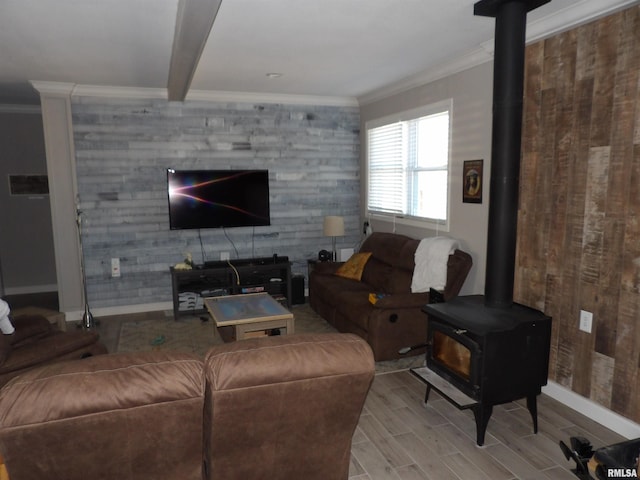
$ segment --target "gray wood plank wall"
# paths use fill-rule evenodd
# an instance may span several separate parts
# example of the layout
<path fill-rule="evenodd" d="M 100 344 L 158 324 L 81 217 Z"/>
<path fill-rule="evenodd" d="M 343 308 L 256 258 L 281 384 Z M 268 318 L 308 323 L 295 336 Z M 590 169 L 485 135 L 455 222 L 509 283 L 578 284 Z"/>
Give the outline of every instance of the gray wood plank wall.
<path fill-rule="evenodd" d="M 260 256 L 287 255 L 293 263 L 293 272 L 306 274 L 306 259 L 316 257 L 319 249 L 331 249 L 331 239 L 321 235 L 324 215 L 341 215 L 345 217 L 346 236 L 337 239 L 337 248 L 357 248 L 360 237 L 359 111 L 357 107 L 207 102 L 169 102 L 162 100 L 115 99 L 79 97 L 73 100 L 73 127 L 89 301 L 92 307 L 122 306 L 171 301 L 169 266 L 182 261 L 186 252 L 191 252 L 196 263 L 206 260 L 220 260 L 220 252 L 229 252 L 232 259 Z M 269 169 L 272 226 L 267 227 L 170 231 L 169 226 L 165 171 L 168 167 L 179 169 Z M 121 258 L 121 278 L 111 278 L 111 258 Z"/>

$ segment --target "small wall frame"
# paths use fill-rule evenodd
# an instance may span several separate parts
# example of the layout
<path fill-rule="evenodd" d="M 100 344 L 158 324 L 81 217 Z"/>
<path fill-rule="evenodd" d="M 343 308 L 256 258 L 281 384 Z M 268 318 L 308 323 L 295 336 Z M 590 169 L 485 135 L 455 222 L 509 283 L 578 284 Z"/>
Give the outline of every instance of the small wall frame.
<path fill-rule="evenodd" d="M 483 159 L 471 160 L 464 161 L 463 170 L 463 203 L 482 203 L 483 181 Z"/>
<path fill-rule="evenodd" d="M 9 179 L 10 195 L 49 195 L 49 190 L 48 179 L 47 175 L 15 175 L 9 174 Z"/>

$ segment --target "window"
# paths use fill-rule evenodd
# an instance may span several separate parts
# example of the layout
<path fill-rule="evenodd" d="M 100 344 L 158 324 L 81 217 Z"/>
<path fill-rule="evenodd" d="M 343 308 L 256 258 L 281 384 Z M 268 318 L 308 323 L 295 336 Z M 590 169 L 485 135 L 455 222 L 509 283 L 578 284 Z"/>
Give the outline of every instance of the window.
<path fill-rule="evenodd" d="M 451 102 L 449 101 L 427 107 L 402 113 L 398 117 L 383 119 L 367 124 L 368 182 L 367 208 L 369 214 L 398 218 L 405 218 L 430 221 L 437 224 L 447 224 L 448 196 L 450 125 Z"/>

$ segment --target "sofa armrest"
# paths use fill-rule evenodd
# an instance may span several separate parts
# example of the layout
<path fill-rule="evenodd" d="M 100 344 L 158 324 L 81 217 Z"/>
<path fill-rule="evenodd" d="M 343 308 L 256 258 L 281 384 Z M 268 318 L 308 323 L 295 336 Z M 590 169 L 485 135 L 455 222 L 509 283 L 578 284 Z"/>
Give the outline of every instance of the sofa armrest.
<path fill-rule="evenodd" d="M 8 336 L 9 342 L 15 347 L 41 339 L 43 337 L 48 336 L 56 332 L 57 328 L 51 324 L 47 318 L 42 315 L 36 314 L 34 315 L 21 315 L 12 317 L 12 322 L 16 331 L 12 335 Z"/>
<path fill-rule="evenodd" d="M 73 352 L 78 352 L 78 360 L 82 351 L 98 343 L 99 337 L 96 332 L 73 331 L 73 332 L 58 333 L 43 337 L 36 341 L 29 343 L 24 343 L 18 347 L 14 346 L 5 361 L 0 366 L 0 374 L 16 372 L 57 361 L 59 359 L 66 359 L 66 355 L 70 354 Z"/>
<path fill-rule="evenodd" d="M 381 298 L 374 304 L 374 308 L 385 309 L 414 308 L 420 308 L 429 302 L 429 292 L 424 292 L 422 293 L 403 293 L 388 295 Z"/>

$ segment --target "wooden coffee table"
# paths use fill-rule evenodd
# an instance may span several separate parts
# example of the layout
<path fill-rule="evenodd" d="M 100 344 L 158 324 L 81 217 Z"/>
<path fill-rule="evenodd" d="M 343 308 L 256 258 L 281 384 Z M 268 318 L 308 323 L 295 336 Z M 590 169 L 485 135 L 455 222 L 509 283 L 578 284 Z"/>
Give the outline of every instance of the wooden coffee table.
<path fill-rule="evenodd" d="M 267 293 L 255 293 L 225 296 L 211 297 L 204 298 L 204 303 L 224 341 L 240 340 L 260 336 L 266 336 L 270 330 L 279 329 L 281 334 L 294 334 L 294 321 L 293 314 Z"/>

